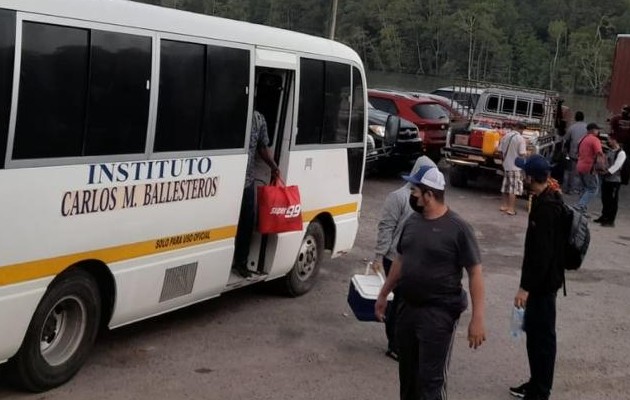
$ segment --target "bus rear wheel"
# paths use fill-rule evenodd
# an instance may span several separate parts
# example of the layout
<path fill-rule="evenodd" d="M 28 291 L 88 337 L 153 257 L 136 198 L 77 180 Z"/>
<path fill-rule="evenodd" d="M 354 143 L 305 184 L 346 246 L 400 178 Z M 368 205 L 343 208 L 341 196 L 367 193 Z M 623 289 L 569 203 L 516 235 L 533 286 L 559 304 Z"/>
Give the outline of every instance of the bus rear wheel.
<path fill-rule="evenodd" d="M 98 286 L 91 274 L 81 270 L 74 270 L 61 277 L 50 286 L 37 308 L 31 321 L 23 343 L 17 355 L 12 359 L 14 379 L 18 385 L 27 390 L 35 392 L 41 392 L 63 384 L 75 375 L 87 359 L 96 337 L 100 322 L 101 304 Z"/>
<path fill-rule="evenodd" d="M 287 293 L 291 296 L 296 297 L 306 293 L 312 288 L 314 284 L 319 271 L 320 263 L 324 255 L 324 244 L 325 234 L 322 226 L 319 222 L 315 221 L 310 223 L 300 246 L 299 252 L 293 267 L 285 279 Z"/>

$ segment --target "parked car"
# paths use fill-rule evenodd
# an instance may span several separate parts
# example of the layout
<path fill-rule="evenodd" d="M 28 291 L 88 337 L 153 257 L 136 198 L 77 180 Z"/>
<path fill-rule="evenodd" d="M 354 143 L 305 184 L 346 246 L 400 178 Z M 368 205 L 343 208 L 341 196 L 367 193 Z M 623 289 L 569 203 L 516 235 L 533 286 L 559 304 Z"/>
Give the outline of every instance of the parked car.
<path fill-rule="evenodd" d="M 446 141 L 446 137 L 450 122 L 448 112 L 437 101 L 427 98 L 417 98 L 406 92 L 398 92 L 372 89 L 368 91 L 369 101 L 375 108 L 408 120 L 417 126 L 419 130 L 419 136 L 423 138 L 424 149 L 425 153 L 436 162 L 441 158 L 441 149 L 444 145 Z"/>
<path fill-rule="evenodd" d="M 468 120 L 472 112 L 469 108 L 456 101 L 439 95 L 422 92 L 415 92 L 408 92 L 416 98 L 426 98 L 434 100 L 444 107 L 449 116 L 450 124 L 450 128 L 460 127 L 468 123 Z"/>
<path fill-rule="evenodd" d="M 369 168 L 386 168 L 392 165 L 405 167 L 414 162 L 417 158 L 423 154 L 423 140 L 416 125 L 404 118 L 400 118 L 400 127 L 396 136 L 395 140 L 390 143 L 386 140 L 386 125 L 388 118 L 391 114 L 380 110 L 376 108 L 370 103 L 368 103 L 368 141 L 366 161 Z"/>
<path fill-rule="evenodd" d="M 480 87 L 472 87 L 468 84 L 463 86 L 451 86 L 439 88 L 431 92 L 431 94 L 438 95 L 456 101 L 464 107 L 470 112 L 474 110 L 484 89 Z"/>

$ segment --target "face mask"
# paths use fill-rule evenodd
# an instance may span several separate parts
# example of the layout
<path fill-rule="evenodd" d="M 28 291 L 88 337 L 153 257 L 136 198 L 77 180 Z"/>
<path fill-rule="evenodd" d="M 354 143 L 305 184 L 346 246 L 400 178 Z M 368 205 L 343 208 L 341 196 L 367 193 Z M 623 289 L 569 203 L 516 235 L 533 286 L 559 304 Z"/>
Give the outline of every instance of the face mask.
<path fill-rule="evenodd" d="M 422 214 L 424 210 L 424 206 L 421 206 L 417 204 L 418 202 L 418 198 L 417 198 L 412 195 L 410 195 L 409 198 L 409 204 L 410 206 L 414 211 L 419 213 Z"/>

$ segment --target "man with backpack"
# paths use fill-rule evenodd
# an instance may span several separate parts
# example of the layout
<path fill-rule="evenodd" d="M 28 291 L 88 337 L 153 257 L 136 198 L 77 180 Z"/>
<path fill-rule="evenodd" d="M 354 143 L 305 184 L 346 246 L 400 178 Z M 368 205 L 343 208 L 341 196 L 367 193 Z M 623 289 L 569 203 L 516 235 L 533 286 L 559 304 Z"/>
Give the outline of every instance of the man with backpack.
<path fill-rule="evenodd" d="M 567 215 L 561 193 L 557 184 L 550 180 L 551 164 L 541 155 L 533 155 L 527 159 L 519 158 L 515 162 L 524 172 L 533 197 L 525 240 L 520 286 L 514 300 L 515 307 L 525 309 L 524 324 L 523 328 L 526 334 L 526 344 L 531 376 L 527 382 L 519 386 L 510 388 L 510 394 L 529 400 L 548 400 L 552 387 L 556 354 L 556 300 L 557 292 L 564 282 L 565 252 L 557 250 L 566 247 L 569 227 L 567 221 Z"/>
<path fill-rule="evenodd" d="M 624 165 L 626 165 L 626 153 L 621 147 L 615 136 L 610 136 L 608 140 L 609 148 L 606 154 L 608 168 L 603 176 L 601 192 L 602 209 L 601 216 L 593 221 L 599 223 L 604 227 L 614 227 L 614 224 L 618 208 L 619 193 L 622 180 L 621 172 Z M 627 180 L 624 182 L 627 184 Z"/>

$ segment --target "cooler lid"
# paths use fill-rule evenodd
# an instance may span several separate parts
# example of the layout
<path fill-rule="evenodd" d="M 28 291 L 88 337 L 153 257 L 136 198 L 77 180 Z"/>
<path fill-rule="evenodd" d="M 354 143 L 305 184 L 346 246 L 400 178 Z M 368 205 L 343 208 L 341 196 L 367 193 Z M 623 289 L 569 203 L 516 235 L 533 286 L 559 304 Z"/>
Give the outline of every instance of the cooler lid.
<path fill-rule="evenodd" d="M 354 275 L 352 279 L 354 286 L 361 296 L 366 299 L 376 300 L 383 284 L 382 279 L 377 275 Z M 388 294 L 388 300 L 393 300 L 393 293 Z"/>

